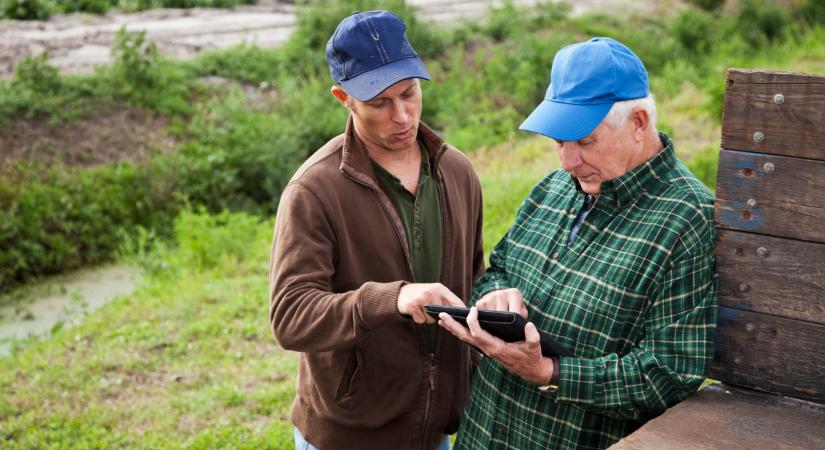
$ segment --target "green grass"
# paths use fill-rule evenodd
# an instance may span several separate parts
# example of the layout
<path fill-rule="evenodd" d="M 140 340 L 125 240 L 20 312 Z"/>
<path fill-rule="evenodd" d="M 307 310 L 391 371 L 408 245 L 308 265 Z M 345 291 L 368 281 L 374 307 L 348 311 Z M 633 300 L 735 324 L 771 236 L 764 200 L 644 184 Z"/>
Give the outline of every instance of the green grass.
<path fill-rule="evenodd" d="M 327 93 L 329 82 L 320 54 L 329 29 L 353 2 L 337 0 L 334 5 L 303 9 L 295 39 L 279 50 L 244 47 L 209 53 L 183 64 L 164 60 L 138 36 L 121 34 L 116 64 L 89 77 L 61 77 L 43 60 L 29 60 L 10 81 L 0 82 L 0 123 L 23 117 L 66 123 L 91 112 L 96 101 L 119 102 L 158 111 L 170 119 L 170 133 L 181 143 L 176 153 L 139 169 L 131 165 L 107 166 L 67 179 L 63 168 L 54 168 L 54 176 L 24 167 L 15 179 L 0 177 L 0 207 L 16 221 L 0 220 L 0 242 L 17 245 L 14 262 L 32 273 L 38 273 L 26 255 L 46 258 L 40 267 L 72 267 L 86 247 L 100 250 L 101 260 L 120 251 L 133 257 L 147 273 L 139 290 L 91 314 L 80 327 L 57 329 L 50 339 L 18 342 L 15 353 L 0 360 L 0 448 L 290 448 L 292 436 L 288 420 L 298 357 L 279 348 L 270 334 L 267 318 L 267 268 L 273 221 L 256 218 L 272 214 L 285 180 L 307 153 L 342 129 L 344 114 Z M 713 36 L 712 45 L 687 48 L 670 35 L 670 18 L 632 18 L 627 23 L 600 14 L 566 20 L 563 8 L 529 12 L 505 7 L 486 22 L 473 23 L 451 30 L 418 26 L 410 37 L 428 62 L 434 81 L 425 84 L 425 120 L 470 155 L 479 172 L 484 194 L 484 241 L 487 254 L 506 232 L 520 203 L 537 181 L 559 165 L 552 141 L 515 130 L 520 121 L 544 95 L 551 56 L 561 45 L 601 33 L 627 42 L 647 63 L 659 109 L 660 128 L 672 134 L 679 154 L 702 180 L 713 187 L 719 143 L 721 99 L 725 69 L 738 67 L 825 73 L 825 27 L 798 28 L 770 41 L 757 35 L 758 49 L 737 35 Z M 262 104 L 244 93 L 265 80 L 276 94 Z M 64 222 L 85 228 L 57 228 L 46 206 L 81 220 Z M 198 77 L 219 75 L 234 82 L 229 88 L 201 87 Z M 699 29 L 711 19 L 716 34 L 727 29 L 726 19 L 700 15 L 692 18 Z M 216 213 L 230 207 L 260 214 Z M 126 243 L 113 241 L 119 230 L 128 230 Z M 126 179 L 136 180 L 125 191 L 114 189 Z M 77 247 L 72 238 L 98 236 Z M 362 11 L 375 2 L 357 1 Z M 153 173 L 152 183 L 139 181 Z"/>
<path fill-rule="evenodd" d="M 268 328 L 266 275 L 272 224 L 243 214 L 211 215 L 185 212 L 177 222 L 180 246 L 172 251 L 161 245 L 143 261 L 148 275 L 136 293 L 116 301 L 91 314 L 80 327 L 58 331 L 50 340 L 23 342 L 15 354 L 0 361 L 0 448 L 286 448 L 292 433 L 286 418 L 293 397 L 297 358 L 277 346 Z"/>
<path fill-rule="evenodd" d="M 297 354 L 279 349 L 268 327 L 267 274 L 273 222 L 242 213 L 211 214 L 185 210 L 174 223 L 176 247 L 155 239 L 150 251 L 139 252 L 132 258 L 146 273 L 139 290 L 90 314 L 81 326 L 57 330 L 50 339 L 17 342 L 15 352 L 0 361 L 0 448 L 290 448 L 293 430 L 288 420 L 297 369 Z M 534 138 L 516 145 L 503 145 L 473 155 L 485 192 L 485 248 L 488 252 L 508 228 L 523 197 L 537 181 L 558 163 L 549 139 Z"/>

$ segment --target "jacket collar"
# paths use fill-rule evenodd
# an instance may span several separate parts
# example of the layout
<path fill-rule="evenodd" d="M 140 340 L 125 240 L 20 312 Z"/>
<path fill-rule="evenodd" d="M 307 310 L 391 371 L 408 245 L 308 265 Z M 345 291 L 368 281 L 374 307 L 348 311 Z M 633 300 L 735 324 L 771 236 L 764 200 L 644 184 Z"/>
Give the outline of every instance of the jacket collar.
<path fill-rule="evenodd" d="M 614 202 L 616 207 L 620 209 L 626 205 L 633 202 L 645 191 L 649 190 L 651 185 L 669 178 L 665 175 L 676 166 L 677 160 L 672 140 L 667 134 L 659 131 L 659 136 L 664 148 L 651 158 L 635 168 L 614 180 L 603 182 L 600 189 L 600 197 L 609 198 Z M 582 193 L 578 180 L 572 179 L 578 191 Z"/>
<path fill-rule="evenodd" d="M 341 171 L 361 182 L 377 188 L 376 179 L 371 159 L 368 154 L 362 140 L 357 136 L 351 115 L 348 119 L 342 151 Z M 439 160 L 447 148 L 447 143 L 423 122 L 419 122 L 417 138 L 421 140 L 429 157 L 430 168 L 433 175 L 437 173 Z"/>

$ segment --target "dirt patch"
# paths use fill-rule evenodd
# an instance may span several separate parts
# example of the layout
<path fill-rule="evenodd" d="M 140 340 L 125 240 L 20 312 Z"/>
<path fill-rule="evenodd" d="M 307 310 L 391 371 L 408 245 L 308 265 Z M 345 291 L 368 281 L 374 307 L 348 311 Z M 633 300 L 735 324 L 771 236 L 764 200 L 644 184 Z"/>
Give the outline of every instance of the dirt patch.
<path fill-rule="evenodd" d="M 124 161 L 145 162 L 153 155 L 171 151 L 175 146 L 175 140 L 167 134 L 168 124 L 166 118 L 154 111 L 110 103 L 99 103 L 90 108 L 94 113 L 67 123 L 51 124 L 47 118 L 16 118 L 11 121 L 11 126 L 0 127 L 0 169 L 18 161 L 50 165 L 61 162 L 75 167 L 88 167 Z"/>

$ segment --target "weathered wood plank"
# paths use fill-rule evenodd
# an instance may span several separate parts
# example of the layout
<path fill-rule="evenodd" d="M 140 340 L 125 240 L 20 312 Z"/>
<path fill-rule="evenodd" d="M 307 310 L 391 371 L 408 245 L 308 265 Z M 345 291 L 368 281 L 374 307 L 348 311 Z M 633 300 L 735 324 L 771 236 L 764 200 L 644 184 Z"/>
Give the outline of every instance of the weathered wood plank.
<path fill-rule="evenodd" d="M 717 266 L 720 278 L 720 305 L 789 318 L 825 324 L 825 244 L 807 242 L 719 229 L 716 245 Z"/>
<path fill-rule="evenodd" d="M 722 148 L 825 160 L 825 109 L 825 77 L 799 74 L 734 70 L 729 71 L 726 79 L 727 87 L 725 96 L 722 135 Z"/>
<path fill-rule="evenodd" d="M 825 242 L 825 162 L 728 150 L 722 150 L 719 161 L 715 221 L 719 227 L 817 242 Z"/>
<path fill-rule="evenodd" d="M 810 403 L 723 385 L 713 385 L 695 394 L 668 410 L 610 448 L 614 450 L 647 449 L 792 449 L 825 449 L 825 407 L 814 405 Z"/>
<path fill-rule="evenodd" d="M 724 307 L 720 307 L 717 328 L 715 353 L 709 376 L 725 383 L 788 396 L 825 404 L 825 326 L 817 324 Z"/>

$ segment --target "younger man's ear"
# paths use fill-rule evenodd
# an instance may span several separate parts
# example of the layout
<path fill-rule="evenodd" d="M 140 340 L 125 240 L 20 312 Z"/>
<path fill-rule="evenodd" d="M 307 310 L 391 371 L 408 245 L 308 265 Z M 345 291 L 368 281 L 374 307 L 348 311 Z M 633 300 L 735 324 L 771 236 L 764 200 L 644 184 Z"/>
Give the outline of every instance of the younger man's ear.
<path fill-rule="evenodd" d="M 342 87 L 338 85 L 333 85 L 330 90 L 331 94 L 338 100 L 341 105 L 348 108 L 347 99 L 348 101 L 348 95 Z"/>

